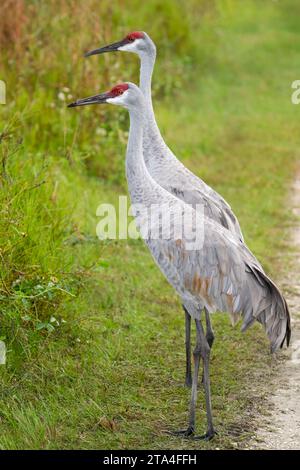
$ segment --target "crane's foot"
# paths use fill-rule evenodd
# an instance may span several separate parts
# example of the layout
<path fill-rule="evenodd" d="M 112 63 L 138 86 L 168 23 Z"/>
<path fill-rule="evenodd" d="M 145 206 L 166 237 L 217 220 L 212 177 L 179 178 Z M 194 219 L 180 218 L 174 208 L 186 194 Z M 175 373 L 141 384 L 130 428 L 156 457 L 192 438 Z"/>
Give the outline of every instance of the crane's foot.
<path fill-rule="evenodd" d="M 209 431 L 203 435 L 196 436 L 194 435 L 195 431 L 193 427 L 189 426 L 186 430 L 181 430 L 170 432 L 171 435 L 179 437 L 186 438 L 193 440 L 203 440 L 208 441 L 212 440 L 217 433 L 218 435 L 217 431 L 213 430 L 214 431 Z"/>
<path fill-rule="evenodd" d="M 174 436 L 180 437 L 187 438 L 193 435 L 195 431 L 194 428 L 195 427 L 190 426 L 185 430 L 180 430 L 171 432 L 170 434 Z"/>
<path fill-rule="evenodd" d="M 202 440 L 209 441 L 213 439 L 215 435 L 219 434 L 214 430 L 208 432 L 203 435 L 197 436 L 192 436 L 191 439 L 196 440 Z"/>

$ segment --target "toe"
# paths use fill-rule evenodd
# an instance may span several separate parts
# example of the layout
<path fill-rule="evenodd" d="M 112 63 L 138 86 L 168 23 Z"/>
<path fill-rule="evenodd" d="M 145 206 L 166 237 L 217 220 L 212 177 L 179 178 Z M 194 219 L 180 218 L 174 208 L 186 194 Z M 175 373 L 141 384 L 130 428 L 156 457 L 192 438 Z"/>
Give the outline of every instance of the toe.
<path fill-rule="evenodd" d="M 212 432 L 208 432 L 203 435 L 197 436 L 193 436 L 192 439 L 195 440 L 203 440 L 208 441 L 212 440 L 216 433 L 217 435 L 217 432 L 215 431 Z"/>
<path fill-rule="evenodd" d="M 194 429 L 191 427 L 188 428 L 184 430 L 180 430 L 171 432 L 172 435 L 179 437 L 188 437 L 194 434 Z"/>

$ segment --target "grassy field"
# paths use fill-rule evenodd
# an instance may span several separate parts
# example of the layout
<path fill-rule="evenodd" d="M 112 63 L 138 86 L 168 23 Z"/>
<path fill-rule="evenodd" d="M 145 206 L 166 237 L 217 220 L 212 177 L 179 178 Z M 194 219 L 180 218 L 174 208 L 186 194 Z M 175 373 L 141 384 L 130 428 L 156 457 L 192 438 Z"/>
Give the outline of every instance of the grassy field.
<path fill-rule="evenodd" d="M 1 126 L 0 131 L 0 339 L 7 344 L 7 364 L 0 367 L 0 449 L 15 449 L 231 448 L 242 447 L 251 429 L 251 410 L 262 398 L 264 391 L 257 393 L 252 384 L 265 381 L 272 372 L 268 343 L 258 325 L 243 335 L 231 327 L 228 316 L 216 314 L 213 320 L 216 336 L 211 365 L 213 411 L 219 435 L 210 443 L 191 442 L 168 436 L 167 431 L 184 427 L 186 421 L 190 392 L 184 388 L 184 320 L 179 301 L 154 264 L 147 250 L 140 240 L 101 242 L 95 236 L 97 206 L 102 202 L 116 202 L 119 194 L 126 194 L 124 162 L 128 124 L 126 112 L 108 107 L 88 107 L 78 112 L 66 109 L 66 102 L 101 91 L 121 80 L 138 81 L 138 65 L 136 56 L 123 54 L 82 59 L 84 51 L 119 39 L 130 30 L 143 29 L 151 35 L 158 47 L 158 59 L 154 77 L 155 112 L 166 141 L 188 167 L 221 193 L 231 204 L 240 221 L 247 243 L 273 277 L 278 279 L 285 270 L 277 255 L 285 250 L 285 235 L 290 219 L 286 198 L 299 154 L 299 111 L 291 102 L 291 83 L 299 77 L 300 48 L 298 37 L 300 6 L 296 0 L 281 2 L 252 0 L 188 1 L 148 1 L 142 7 L 139 1 L 87 1 L 81 5 L 73 0 L 11 2 L 7 0 L 0 5 L 3 14 L 0 29 L 1 56 L 0 77 L 7 85 L 7 104 L 0 107 Z M 204 399 L 199 392 L 198 432 L 205 431 Z M 19 7 L 11 14 L 9 7 L 13 3 Z"/>

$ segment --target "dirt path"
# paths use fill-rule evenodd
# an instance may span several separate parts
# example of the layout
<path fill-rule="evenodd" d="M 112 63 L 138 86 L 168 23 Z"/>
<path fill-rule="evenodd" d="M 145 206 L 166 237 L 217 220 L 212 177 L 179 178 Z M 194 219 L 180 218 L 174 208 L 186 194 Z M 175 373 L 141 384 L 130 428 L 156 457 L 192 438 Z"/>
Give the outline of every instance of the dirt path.
<path fill-rule="evenodd" d="M 276 378 L 278 384 L 274 393 L 270 400 L 270 412 L 259 424 L 259 430 L 257 431 L 255 440 L 252 444 L 252 448 L 269 449 L 300 449 L 300 221 L 298 221 L 291 231 L 292 244 L 292 258 L 291 267 L 282 286 L 286 295 L 292 318 L 292 343 L 290 348 L 284 354 L 285 358 L 280 365 Z M 300 218 L 300 173 L 298 173 L 298 177 L 294 183 L 292 190 L 292 205 L 294 214 Z"/>

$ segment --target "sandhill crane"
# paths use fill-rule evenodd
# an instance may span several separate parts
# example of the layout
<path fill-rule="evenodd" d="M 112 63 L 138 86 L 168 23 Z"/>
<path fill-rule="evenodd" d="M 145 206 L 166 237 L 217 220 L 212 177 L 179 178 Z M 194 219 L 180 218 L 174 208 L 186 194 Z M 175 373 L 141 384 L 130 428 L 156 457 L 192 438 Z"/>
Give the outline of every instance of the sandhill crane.
<path fill-rule="evenodd" d="M 204 207 L 205 215 L 228 229 L 243 242 L 243 236 L 237 219 L 230 207 L 221 196 L 185 167 L 175 156 L 163 140 L 156 122 L 152 104 L 151 89 L 152 75 L 156 57 L 156 48 L 154 43 L 146 32 L 136 31 L 129 34 L 122 40 L 104 47 L 93 50 L 85 54 L 86 57 L 98 54 L 115 51 L 125 51 L 137 54 L 141 60 L 140 79 L 140 88 L 145 96 L 147 117 L 144 124 L 145 128 L 143 136 L 143 155 L 148 170 L 155 181 L 173 195 L 192 205 Z M 190 317 L 185 306 L 183 307 L 185 313 L 186 335 L 186 377 L 185 382 L 187 386 L 191 386 L 191 372 Z M 207 338 L 211 347 L 214 336 L 208 313 L 206 311 Z"/>
<path fill-rule="evenodd" d="M 243 331 L 256 320 L 263 324 L 270 341 L 272 353 L 283 346 L 285 340 L 289 344 L 290 334 L 290 319 L 287 304 L 276 286 L 261 269 L 255 258 L 245 245 L 229 231 L 205 215 L 201 219 L 204 229 L 204 236 L 200 244 L 192 248 L 188 248 L 190 238 L 183 233 L 178 225 L 183 220 L 190 224 L 198 214 L 194 208 L 173 195 L 158 184 L 151 176 L 145 164 L 143 154 L 143 123 L 147 115 L 146 103 L 143 94 L 137 86 L 131 83 L 123 83 L 113 88 L 108 92 L 75 101 L 69 107 L 108 103 L 122 106 L 128 109 L 130 116 L 130 127 L 126 157 L 126 173 L 129 191 L 132 203 L 136 208 L 135 214 L 138 228 L 145 234 L 144 240 L 157 264 L 169 282 L 178 293 L 190 316 L 196 320 L 196 346 L 193 354 L 195 364 L 192 387 L 188 428 L 175 434 L 198 439 L 211 439 L 215 433 L 212 416 L 211 403 L 209 369 L 210 348 L 201 321 L 201 313 L 205 307 L 207 313 L 212 313 L 217 310 L 230 313 L 236 319 L 241 312 L 243 318 Z M 165 211 L 175 214 L 172 220 L 170 235 L 152 238 L 144 212 L 153 207 L 163 207 Z M 202 436 L 195 436 L 195 412 L 200 358 L 203 360 L 205 393 L 207 420 L 207 432 Z M 175 238 L 177 233 L 182 233 L 181 238 Z M 179 215 L 189 216 L 183 219 Z"/>

